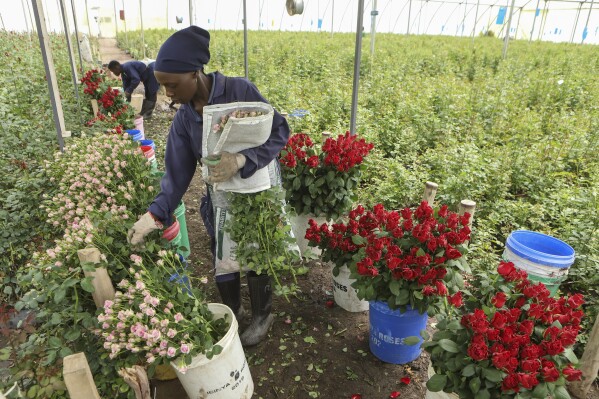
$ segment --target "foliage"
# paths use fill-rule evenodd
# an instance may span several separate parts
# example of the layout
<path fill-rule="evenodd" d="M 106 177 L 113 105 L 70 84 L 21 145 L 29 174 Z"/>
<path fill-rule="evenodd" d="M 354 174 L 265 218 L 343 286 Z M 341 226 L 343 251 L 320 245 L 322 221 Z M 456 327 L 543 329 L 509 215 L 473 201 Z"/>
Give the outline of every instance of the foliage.
<path fill-rule="evenodd" d="M 162 250 L 158 254 L 158 259 L 154 261 L 151 257 L 142 257 L 133 253 L 129 256 L 132 263 L 129 268 L 122 266 L 129 271 L 129 276 L 119 282 L 114 300 L 105 302 L 103 312 L 97 316 L 101 328 L 95 332 L 103 338 L 103 349 L 110 351 L 109 358 L 115 360 L 115 368 L 129 367 L 143 360 L 149 365 L 174 362 L 178 369 L 184 372 L 195 357 L 203 353 L 209 359 L 221 352 L 223 348 L 215 344 L 225 335 L 230 321 L 223 318 L 214 319 L 203 297 L 203 292 L 183 282 L 169 282 L 180 278 L 184 271 L 179 256 L 174 253 Z"/>
<path fill-rule="evenodd" d="M 581 294 L 557 298 L 551 297 L 548 289 L 541 283 L 535 284 L 528 280 L 526 272 L 516 269 L 513 263 L 501 262 L 496 273 L 479 273 L 474 283 L 473 294 L 468 295 L 463 309 L 438 318 L 437 330 L 429 342 L 422 345 L 431 355 L 431 362 L 436 374 L 426 384 L 430 391 L 454 392 L 461 398 L 548 398 L 564 399 L 570 397 L 565 387 L 567 382 L 580 380 L 582 373 L 574 368 L 577 359 L 572 350 L 580 329 L 580 323 L 584 313 L 580 308 L 583 302 Z"/>
<path fill-rule="evenodd" d="M 156 195 L 156 181 L 150 174 L 150 168 L 136 142 L 120 135 L 103 135 L 89 139 L 79 139 L 66 148 L 65 153 L 56 153 L 54 161 L 45 165 L 48 179 L 56 189 L 56 195 L 46 197 L 42 208 L 46 214 L 46 222 L 60 232 L 60 236 L 45 249 L 34 254 L 30 263 L 18 271 L 17 278 L 23 294 L 15 306 L 18 311 L 25 310 L 35 313 L 35 327 L 24 340 L 13 342 L 13 365 L 10 369 L 14 380 L 19 382 L 30 397 L 50 398 L 61 397 L 64 387 L 61 383 L 62 358 L 74 352 L 85 352 L 100 391 L 110 396 L 115 392 L 129 390 L 107 358 L 97 355 L 102 348 L 92 332 L 97 327 L 96 310 L 90 294 L 93 290 L 90 277 L 86 277 L 76 254 L 78 249 L 91 245 L 101 249 L 102 261 L 113 281 L 119 282 L 127 273 L 124 266 L 130 253 L 126 238 L 129 221 L 145 211 L 148 201 Z M 150 240 L 147 251 L 157 252 L 155 240 Z"/>
<path fill-rule="evenodd" d="M 225 224 L 225 229 L 236 244 L 235 255 L 242 269 L 248 269 L 260 274 L 266 273 L 274 279 L 275 283 L 274 292 L 278 295 L 284 295 L 288 300 L 288 295 L 296 293 L 298 289 L 296 276 L 307 272 L 306 267 L 296 265 L 300 259 L 299 252 L 291 235 L 291 226 L 288 221 L 285 209 L 284 193 L 278 185 L 269 189 L 257 193 L 245 194 L 236 193 L 229 197 L 231 219 Z M 284 279 L 284 275 L 290 276 L 292 281 L 287 283 Z"/>
<path fill-rule="evenodd" d="M 345 136 L 340 134 L 337 138 L 327 138 L 324 142 L 320 151 L 306 134 L 296 134 L 292 136 L 280 155 L 283 183 L 286 193 L 286 199 L 298 214 L 324 215 L 328 219 L 336 219 L 351 208 L 357 196 L 356 191 L 360 183 L 363 167 L 362 162 L 374 146 L 346 132 Z"/>

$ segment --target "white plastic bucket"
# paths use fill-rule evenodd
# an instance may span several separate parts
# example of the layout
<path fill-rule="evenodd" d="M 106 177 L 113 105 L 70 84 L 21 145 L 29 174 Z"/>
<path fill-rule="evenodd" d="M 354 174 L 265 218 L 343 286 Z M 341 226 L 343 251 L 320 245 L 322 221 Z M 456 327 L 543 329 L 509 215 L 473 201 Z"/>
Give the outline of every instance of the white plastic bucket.
<path fill-rule="evenodd" d="M 430 392 L 427 388 L 425 399 L 459 399 L 459 396 L 454 393 L 447 393 L 442 391 L 438 392 Z M 430 379 L 435 373 L 433 368 L 431 364 L 429 364 L 428 371 L 428 378 Z"/>
<path fill-rule="evenodd" d="M 208 308 L 218 318 L 223 318 L 226 314 L 231 322 L 230 328 L 225 335 L 217 344 L 223 348 L 222 352 L 210 359 L 203 355 L 199 355 L 194 358 L 185 373 L 178 370 L 175 362 L 171 363 L 179 379 L 190 399 L 250 399 L 253 394 L 254 385 L 238 332 L 238 324 L 234 315 L 230 308 L 225 305 L 216 303 L 209 303 Z"/>
<path fill-rule="evenodd" d="M 516 267 L 527 272 L 530 280 L 536 282 L 540 282 L 546 285 L 552 295 L 556 294 L 562 281 L 566 280 L 570 266 L 575 262 L 575 252 L 573 248 L 566 243 L 556 238 L 541 233 L 524 230 L 518 230 L 512 232 L 507 238 L 503 256 L 504 260 L 513 262 Z"/>
<path fill-rule="evenodd" d="M 357 295 L 356 290 L 351 285 L 356 279 L 350 279 L 350 271 L 348 267 L 344 265 L 345 266 L 340 267 L 338 276 L 333 276 L 333 290 L 335 303 L 348 312 L 361 312 L 369 309 L 369 302 L 365 300 L 360 300 Z"/>
<path fill-rule="evenodd" d="M 308 223 L 309 219 L 313 219 L 320 225 L 327 222 L 326 218 L 323 216 L 317 216 L 310 214 L 303 214 L 301 215 L 294 215 L 290 217 L 292 229 L 293 234 L 296 239 L 298 246 L 300 250 L 300 254 L 305 257 L 308 250 L 311 250 L 316 256 L 320 256 L 322 254 L 322 250 L 317 247 L 309 247 L 309 241 L 305 237 L 306 231 L 309 227 Z"/>

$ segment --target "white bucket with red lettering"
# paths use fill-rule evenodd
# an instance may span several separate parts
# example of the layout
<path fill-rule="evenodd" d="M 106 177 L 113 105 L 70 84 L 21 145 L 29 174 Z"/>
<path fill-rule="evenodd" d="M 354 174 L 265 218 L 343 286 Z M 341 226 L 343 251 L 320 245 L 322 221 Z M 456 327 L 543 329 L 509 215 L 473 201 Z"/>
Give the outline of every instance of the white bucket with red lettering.
<path fill-rule="evenodd" d="M 238 332 L 238 324 L 234 314 L 225 304 L 211 303 L 207 306 L 216 318 L 223 318 L 227 314 L 231 324 L 225 336 L 215 344 L 223 347 L 222 352 L 210 359 L 203 355 L 195 356 L 185 372 L 180 371 L 175 362 L 171 363 L 181 383 L 190 399 L 250 399 L 253 394 L 254 386 L 252 378 Z"/>

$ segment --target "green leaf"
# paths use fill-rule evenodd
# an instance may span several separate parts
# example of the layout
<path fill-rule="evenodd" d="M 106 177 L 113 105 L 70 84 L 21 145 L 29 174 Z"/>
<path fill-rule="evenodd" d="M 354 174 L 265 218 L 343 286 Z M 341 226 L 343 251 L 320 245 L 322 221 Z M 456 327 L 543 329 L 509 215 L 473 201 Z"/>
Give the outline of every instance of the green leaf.
<path fill-rule="evenodd" d="M 488 380 L 495 383 L 500 382 L 503 380 L 503 376 L 502 372 L 496 369 L 492 368 L 483 368 L 482 373 L 483 377 L 484 377 Z"/>
<path fill-rule="evenodd" d="M 453 341 L 449 339 L 443 339 L 439 340 L 439 346 L 443 349 L 448 352 L 454 353 L 458 353 L 459 352 L 459 348 L 457 344 Z"/>
<path fill-rule="evenodd" d="M 400 295 L 400 282 L 394 279 L 390 282 L 389 286 L 390 290 L 393 295 L 398 296 Z"/>
<path fill-rule="evenodd" d="M 559 386 L 554 390 L 553 397 L 554 395 L 554 399 L 571 399 L 570 395 L 569 394 L 564 386 Z"/>
<path fill-rule="evenodd" d="M 411 346 L 416 345 L 420 343 L 420 337 L 416 336 L 410 336 L 403 338 L 403 340 L 402 340 L 405 345 Z"/>
<path fill-rule="evenodd" d="M 87 278 L 82 279 L 80 283 L 82 289 L 90 293 L 93 293 L 95 290 L 90 278 L 89 277 L 85 277 Z"/>
<path fill-rule="evenodd" d="M 540 382 L 535 388 L 532 393 L 533 398 L 544 399 L 548 397 L 548 387 L 546 382 Z"/>
<path fill-rule="evenodd" d="M 476 378 L 470 379 L 469 383 L 469 387 L 472 393 L 476 394 L 479 390 L 481 385 L 481 382 L 479 377 L 474 377 Z"/>
<path fill-rule="evenodd" d="M 438 392 L 442 391 L 445 386 L 447 382 L 447 376 L 443 375 L 435 374 L 427 381 L 426 386 L 429 391 L 434 392 Z"/>
<path fill-rule="evenodd" d="M 51 337 L 48 339 L 48 343 L 49 347 L 54 348 L 60 348 L 62 345 L 62 341 L 57 337 Z"/>
<path fill-rule="evenodd" d="M 352 235 L 352 243 L 355 245 L 362 245 L 366 242 L 366 238 L 363 237 L 359 235 Z"/>
<path fill-rule="evenodd" d="M 62 302 L 66 295 L 66 290 L 63 288 L 59 288 L 54 291 L 54 303 L 58 304 L 58 303 Z"/>
<path fill-rule="evenodd" d="M 311 336 L 306 336 L 308 337 L 304 337 L 304 342 L 312 344 L 316 344 L 317 343 L 315 339 Z"/>
<path fill-rule="evenodd" d="M 491 397 L 490 393 L 487 389 L 483 389 L 483 390 L 478 391 L 476 395 L 475 394 L 475 399 L 490 399 Z"/>
<path fill-rule="evenodd" d="M 575 354 L 572 348 L 566 348 L 563 354 L 571 363 L 576 364 L 580 361 L 579 360 Z"/>
<path fill-rule="evenodd" d="M 476 371 L 475 366 L 474 364 L 468 364 L 462 371 L 462 375 L 465 377 L 470 377 L 474 375 Z"/>

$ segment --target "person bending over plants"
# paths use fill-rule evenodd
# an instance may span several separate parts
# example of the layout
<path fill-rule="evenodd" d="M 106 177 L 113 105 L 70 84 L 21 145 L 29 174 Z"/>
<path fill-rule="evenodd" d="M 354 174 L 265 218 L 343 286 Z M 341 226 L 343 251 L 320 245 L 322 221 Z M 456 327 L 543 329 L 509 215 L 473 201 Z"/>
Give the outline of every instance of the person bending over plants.
<path fill-rule="evenodd" d="M 174 119 L 168 136 L 165 157 L 166 172 L 161 183 L 161 191 L 150 205 L 148 210 L 133 226 L 128 235 L 131 245 L 143 244 L 144 238 L 151 232 L 173 223 L 173 213 L 187 189 L 195 173 L 198 160 L 210 154 L 202 154 L 203 110 L 205 106 L 238 102 L 260 102 L 267 103 L 254 84 L 243 78 L 225 76 L 219 72 L 205 73 L 203 68 L 210 60 L 209 41 L 210 33 L 195 25 L 175 33 L 164 42 L 158 53 L 154 68 L 156 79 L 165 87 L 167 96 L 181 105 Z M 210 174 L 209 184 L 225 182 L 238 174 L 243 178 L 248 178 L 275 159 L 288 140 L 290 132 L 286 120 L 275 110 L 270 137 L 264 144 L 235 153 L 220 152 L 220 162 L 209 166 Z M 273 321 L 271 280 L 268 275 L 248 271 L 247 278 L 252 310 L 252 322 L 240 337 L 244 346 L 256 345 L 264 339 Z M 234 311 L 239 321 L 246 313 L 241 305 L 240 284 L 240 272 L 222 271 L 215 267 L 217 286 L 223 302 Z M 211 238 L 211 247 L 213 258 L 216 254 L 215 222 L 211 198 L 208 193 L 202 200 L 200 209 L 205 226 Z"/>

